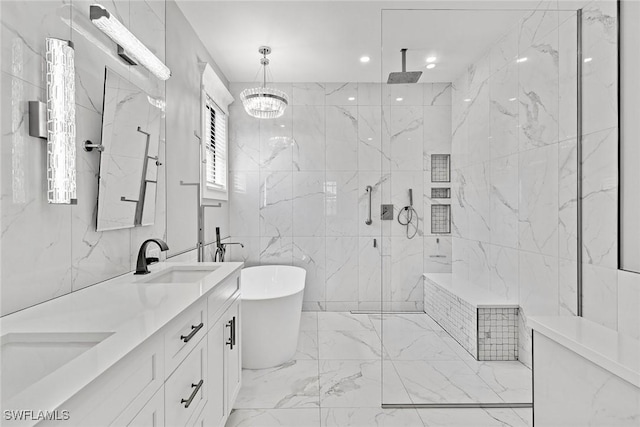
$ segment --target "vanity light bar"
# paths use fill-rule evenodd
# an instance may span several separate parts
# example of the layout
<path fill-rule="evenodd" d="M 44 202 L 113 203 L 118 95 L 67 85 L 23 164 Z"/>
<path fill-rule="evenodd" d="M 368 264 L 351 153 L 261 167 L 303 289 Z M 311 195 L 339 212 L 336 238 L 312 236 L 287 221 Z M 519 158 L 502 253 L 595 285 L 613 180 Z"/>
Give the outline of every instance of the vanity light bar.
<path fill-rule="evenodd" d="M 58 204 L 74 204 L 76 200 L 76 139 L 75 106 L 75 78 L 74 49 L 69 41 L 52 38 L 46 38 L 45 44 L 46 50 L 46 100 L 47 158 L 47 198 L 49 203 Z"/>
<path fill-rule="evenodd" d="M 167 80 L 171 75 L 170 69 L 157 57 L 133 34 L 105 8 L 97 3 L 90 6 L 90 18 L 93 24 L 97 27 L 113 40 L 119 47 L 127 53 L 127 62 L 131 63 L 131 59 L 135 60 L 146 68 L 157 77 L 162 80 Z"/>

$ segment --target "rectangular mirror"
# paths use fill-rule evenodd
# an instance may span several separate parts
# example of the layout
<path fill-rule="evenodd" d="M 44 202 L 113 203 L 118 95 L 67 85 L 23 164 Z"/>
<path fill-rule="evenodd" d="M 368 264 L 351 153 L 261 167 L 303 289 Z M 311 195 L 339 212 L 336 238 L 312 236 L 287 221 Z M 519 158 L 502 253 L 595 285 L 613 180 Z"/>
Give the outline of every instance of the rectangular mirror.
<path fill-rule="evenodd" d="M 624 270 L 640 272 L 640 120 L 640 81 L 637 76 L 640 68 L 640 28 L 637 24 L 640 20 L 640 3 L 636 1 L 625 0 L 619 2 L 620 34 L 620 151 L 619 232 L 619 268 Z"/>
<path fill-rule="evenodd" d="M 106 67 L 105 76 L 102 134 L 102 144 L 105 149 L 101 152 L 97 223 L 97 231 L 103 231 L 149 225 L 153 224 L 155 216 L 156 195 L 158 166 L 158 150 L 163 101 L 154 98 L 141 89 Z"/>

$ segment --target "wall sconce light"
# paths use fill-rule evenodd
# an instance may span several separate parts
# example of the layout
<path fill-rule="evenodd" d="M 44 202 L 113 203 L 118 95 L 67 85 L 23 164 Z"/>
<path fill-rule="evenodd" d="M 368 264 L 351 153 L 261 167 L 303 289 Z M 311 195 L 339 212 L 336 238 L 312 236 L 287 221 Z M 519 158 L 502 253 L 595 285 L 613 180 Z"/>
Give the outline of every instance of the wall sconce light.
<path fill-rule="evenodd" d="M 51 38 L 46 38 L 45 44 L 46 52 L 46 104 L 35 101 L 29 101 L 29 135 L 47 139 L 47 199 L 50 204 L 76 204 L 76 150 L 75 95 L 75 77 L 74 50 L 70 41 Z"/>
<path fill-rule="evenodd" d="M 131 65 L 136 65 L 136 61 L 146 68 L 157 77 L 162 80 L 167 80 L 171 75 L 170 69 L 158 58 L 133 34 L 105 8 L 97 3 L 90 6 L 90 18 L 93 24 L 102 31 L 118 45 L 118 53 L 125 61 Z"/>

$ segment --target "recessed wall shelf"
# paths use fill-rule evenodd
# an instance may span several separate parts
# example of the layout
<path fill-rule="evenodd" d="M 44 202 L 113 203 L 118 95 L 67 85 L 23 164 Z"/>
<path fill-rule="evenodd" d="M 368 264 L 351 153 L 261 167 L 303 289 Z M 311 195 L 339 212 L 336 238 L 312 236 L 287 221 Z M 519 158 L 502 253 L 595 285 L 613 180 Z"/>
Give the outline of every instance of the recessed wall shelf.
<path fill-rule="evenodd" d="M 442 198 L 448 199 L 451 197 L 451 193 L 450 188 L 446 187 L 448 188 L 431 188 L 431 198 L 434 199 L 444 199 Z"/>
<path fill-rule="evenodd" d="M 450 211 L 450 205 L 446 204 L 436 204 L 431 206 L 431 234 L 446 234 L 450 233 L 451 218 Z"/>
<path fill-rule="evenodd" d="M 450 182 L 450 154 L 431 154 L 431 182 Z"/>

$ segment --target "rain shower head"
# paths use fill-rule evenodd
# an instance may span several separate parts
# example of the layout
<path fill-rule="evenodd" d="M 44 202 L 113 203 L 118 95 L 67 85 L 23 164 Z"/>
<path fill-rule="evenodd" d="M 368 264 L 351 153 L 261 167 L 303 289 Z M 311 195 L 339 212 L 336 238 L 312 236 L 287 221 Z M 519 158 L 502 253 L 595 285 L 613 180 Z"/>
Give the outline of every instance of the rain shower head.
<path fill-rule="evenodd" d="M 418 71 L 406 72 L 406 54 L 407 48 L 401 49 L 402 59 L 402 72 L 394 72 L 390 73 L 388 79 L 387 84 L 408 84 L 417 83 L 420 78 L 422 74 L 422 71 Z"/>

